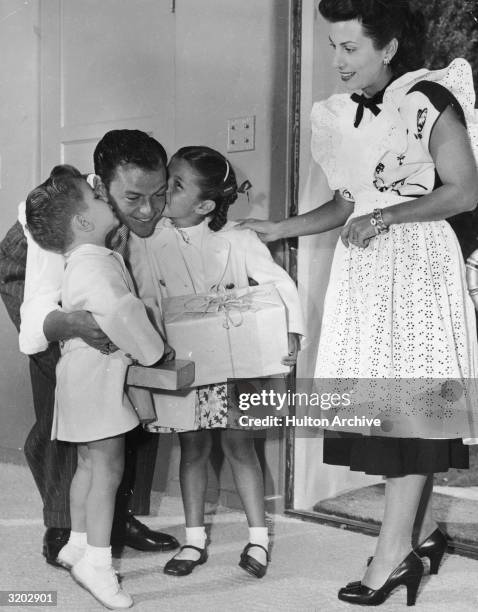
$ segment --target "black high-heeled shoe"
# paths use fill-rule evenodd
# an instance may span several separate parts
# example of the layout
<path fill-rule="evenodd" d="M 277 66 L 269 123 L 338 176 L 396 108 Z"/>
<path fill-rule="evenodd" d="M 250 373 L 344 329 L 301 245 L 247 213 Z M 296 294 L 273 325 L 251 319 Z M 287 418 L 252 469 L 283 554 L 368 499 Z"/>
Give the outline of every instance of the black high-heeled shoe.
<path fill-rule="evenodd" d="M 204 564 L 208 558 L 207 548 L 202 549 L 192 545 L 185 545 L 180 547 L 180 550 L 178 554 L 185 549 L 189 548 L 195 550 L 200 553 L 200 557 L 196 560 L 181 559 L 177 559 L 175 554 L 166 564 L 163 571 L 166 574 L 176 576 L 184 576 L 190 574 L 197 565 Z"/>
<path fill-rule="evenodd" d="M 343 601 L 354 604 L 363 605 L 380 605 L 386 600 L 394 589 L 401 585 L 405 585 L 407 589 L 407 606 L 411 606 L 415 605 L 418 590 L 423 573 L 423 564 L 418 556 L 412 551 L 398 566 L 390 575 L 383 585 L 378 589 L 374 590 L 364 585 L 360 582 L 351 583 L 339 591 L 338 598 Z"/>
<path fill-rule="evenodd" d="M 438 574 L 439 567 L 448 545 L 448 537 L 438 527 L 437 529 L 413 550 L 420 558 L 427 557 L 430 563 L 430 575 L 434 575 Z M 373 556 L 372 556 L 367 559 L 367 567 L 372 562 Z M 346 586 L 350 586 L 357 583 L 350 583 Z"/>
<path fill-rule="evenodd" d="M 436 530 L 413 550 L 421 558 L 426 557 L 429 559 L 430 565 L 430 575 L 438 574 L 439 567 L 448 545 L 448 537 L 438 527 Z"/>
<path fill-rule="evenodd" d="M 243 569 L 252 575 L 256 576 L 258 578 L 262 578 L 266 573 L 269 561 L 269 553 L 267 549 L 261 545 L 257 544 L 248 543 L 243 550 L 241 554 L 240 561 L 238 565 Z M 264 565 L 254 558 L 249 555 L 248 552 L 252 547 L 257 547 L 263 549 L 266 554 L 266 565 Z"/>

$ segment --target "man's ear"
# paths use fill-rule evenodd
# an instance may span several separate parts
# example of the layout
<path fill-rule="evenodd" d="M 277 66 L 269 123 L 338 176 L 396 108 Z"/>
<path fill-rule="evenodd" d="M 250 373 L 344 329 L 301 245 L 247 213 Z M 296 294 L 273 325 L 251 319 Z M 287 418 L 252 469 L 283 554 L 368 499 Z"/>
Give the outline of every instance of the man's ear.
<path fill-rule="evenodd" d="M 195 210 L 196 213 L 199 214 L 206 216 L 210 214 L 215 209 L 216 205 L 216 203 L 212 200 L 208 199 L 202 201 L 196 205 Z"/>
<path fill-rule="evenodd" d="M 88 219 L 80 213 L 78 213 L 73 216 L 72 222 L 73 228 L 81 232 L 92 232 L 95 228 L 94 224 Z"/>

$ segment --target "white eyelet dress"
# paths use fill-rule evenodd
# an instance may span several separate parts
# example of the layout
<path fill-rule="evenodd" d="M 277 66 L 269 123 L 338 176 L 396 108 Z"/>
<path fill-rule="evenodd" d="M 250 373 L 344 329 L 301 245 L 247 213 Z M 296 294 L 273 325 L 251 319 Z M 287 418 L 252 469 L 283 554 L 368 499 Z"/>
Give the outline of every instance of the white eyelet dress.
<path fill-rule="evenodd" d="M 467 291 L 463 258 L 458 241 L 448 221 L 393 224 L 389 231 L 372 239 L 367 248 L 345 247 L 340 240 L 336 248 L 326 298 L 315 374 L 315 378 L 370 379 L 474 380 L 478 369 L 478 351 L 474 308 Z M 346 94 L 339 94 L 314 105 L 311 116 L 313 158 L 324 170 L 330 186 L 355 202 L 353 217 L 428 194 L 441 184 L 429 151 L 429 141 L 434 124 L 442 112 L 451 105 L 461 120 L 471 125 L 474 119 L 474 95 L 471 69 L 465 60 L 455 60 L 448 68 L 438 71 L 421 70 L 406 74 L 393 81 L 385 91 L 380 114 L 375 116 L 366 108 L 361 123 L 354 127 L 357 104 Z M 407 426 L 393 437 L 346 433 L 326 434 L 323 461 L 370 473 L 393 475 L 442 471 L 451 467 L 467 467 L 468 453 L 460 438 L 478 437 L 478 406 L 456 407 L 448 399 L 420 404 L 413 393 L 391 407 L 392 411 L 407 422 Z"/>

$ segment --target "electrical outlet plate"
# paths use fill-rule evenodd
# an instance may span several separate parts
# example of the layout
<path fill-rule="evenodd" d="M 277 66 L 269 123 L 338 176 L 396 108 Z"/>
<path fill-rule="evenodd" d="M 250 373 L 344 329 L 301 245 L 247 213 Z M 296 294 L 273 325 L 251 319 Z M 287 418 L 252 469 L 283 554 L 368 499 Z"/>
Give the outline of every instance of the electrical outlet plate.
<path fill-rule="evenodd" d="M 229 152 L 250 151 L 255 149 L 255 116 L 249 116 L 245 117 L 235 118 L 227 120 L 227 151 Z"/>

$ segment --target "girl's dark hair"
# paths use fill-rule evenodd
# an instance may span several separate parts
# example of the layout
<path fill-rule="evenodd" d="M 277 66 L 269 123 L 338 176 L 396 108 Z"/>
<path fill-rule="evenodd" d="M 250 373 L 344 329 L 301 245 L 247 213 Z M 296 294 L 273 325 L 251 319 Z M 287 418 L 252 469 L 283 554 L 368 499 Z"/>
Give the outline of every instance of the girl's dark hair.
<path fill-rule="evenodd" d="M 215 202 L 216 206 L 211 215 L 209 226 L 212 231 L 218 231 L 227 223 L 228 207 L 235 202 L 238 196 L 238 188 L 235 173 L 231 165 L 222 154 L 213 149 L 203 146 L 190 146 L 179 149 L 171 158 L 170 163 L 177 159 L 186 161 L 199 177 L 199 184 L 202 199 L 209 199 Z"/>
<path fill-rule="evenodd" d="M 321 0 L 318 6 L 320 14 L 329 22 L 349 21 L 355 19 L 359 20 L 362 25 L 364 32 L 372 41 L 375 49 L 382 49 L 395 37 L 398 42 L 398 50 L 391 61 L 390 66 L 394 75 L 399 76 L 409 71 L 416 70 L 423 67 L 424 61 L 425 31 L 425 18 L 419 10 L 411 10 L 409 0 Z"/>

